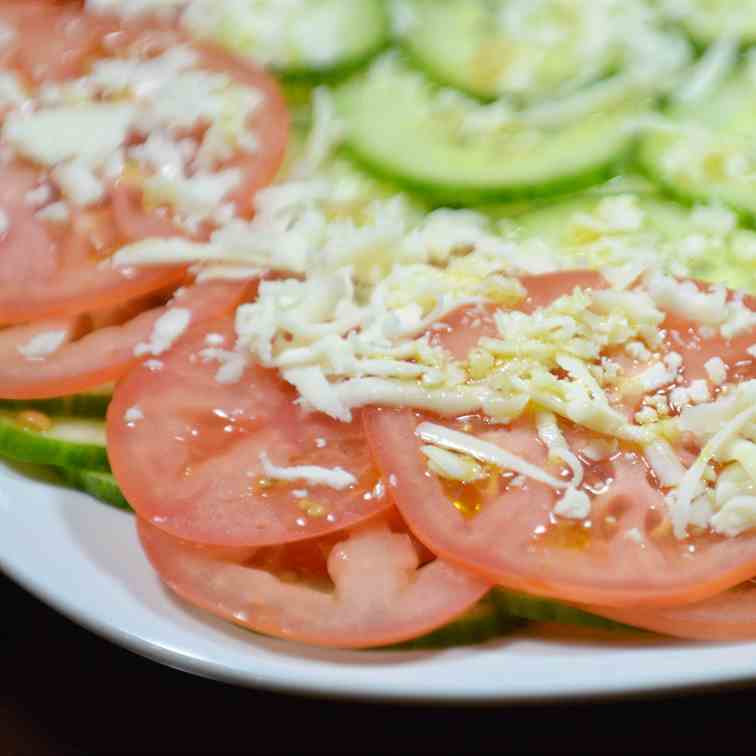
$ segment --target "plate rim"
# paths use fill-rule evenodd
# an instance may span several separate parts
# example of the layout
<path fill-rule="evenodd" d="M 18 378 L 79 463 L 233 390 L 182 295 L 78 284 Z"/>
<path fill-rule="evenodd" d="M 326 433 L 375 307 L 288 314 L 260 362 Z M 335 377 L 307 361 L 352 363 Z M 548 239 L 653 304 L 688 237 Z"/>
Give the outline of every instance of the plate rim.
<path fill-rule="evenodd" d="M 578 677 L 565 680 L 559 687 L 547 690 L 536 687 L 526 690 L 478 688 L 456 689 L 452 687 L 429 690 L 421 685 L 401 689 L 383 684 L 371 684 L 369 674 L 364 683 L 358 684 L 347 674 L 328 675 L 326 680 L 318 680 L 315 673 L 298 677 L 285 674 L 283 659 L 279 673 L 266 669 L 254 675 L 247 669 L 233 670 L 221 661 L 192 656 L 191 649 L 168 647 L 138 633 L 121 627 L 93 609 L 88 611 L 55 592 L 32 564 L 12 559 L 0 550 L 0 570 L 24 590 L 75 624 L 115 645 L 152 661 L 183 672 L 237 686 L 312 697 L 363 701 L 442 705 L 531 704 L 575 703 L 596 699 L 607 700 L 658 695 L 677 692 L 698 692 L 704 689 L 756 684 L 756 654 L 750 666 L 745 655 L 739 666 L 724 670 L 715 667 L 690 665 L 683 673 L 641 676 L 625 682 L 610 677 L 599 683 L 587 684 Z M 128 516 L 75 491 L 52 487 L 59 497 L 46 490 L 46 485 L 27 477 L 13 482 L 54 512 L 56 502 L 79 501 L 87 507 L 98 506 L 119 515 Z M 473 654 L 476 647 L 460 647 L 438 652 L 377 652 L 383 654 L 410 654 L 424 658 L 433 654 Z M 0 494 L 4 493 L 11 469 L 0 464 Z M 737 648 L 738 644 L 704 644 L 709 648 Z M 299 644 L 290 644 L 296 649 L 314 650 Z M 0 522 L 6 518 L 0 506 Z M 691 651 L 693 644 L 682 644 Z M 284 644 L 289 642 L 272 640 Z"/>

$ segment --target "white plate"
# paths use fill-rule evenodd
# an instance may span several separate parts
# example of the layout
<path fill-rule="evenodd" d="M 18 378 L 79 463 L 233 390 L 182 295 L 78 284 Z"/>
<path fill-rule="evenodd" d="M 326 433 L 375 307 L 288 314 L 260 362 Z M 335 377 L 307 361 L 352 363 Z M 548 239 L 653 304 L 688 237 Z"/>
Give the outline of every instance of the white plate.
<path fill-rule="evenodd" d="M 517 701 L 577 698 L 590 695 L 615 695 L 756 679 L 756 644 L 696 644 L 657 640 L 642 643 L 571 636 L 526 634 L 502 639 L 480 647 L 437 652 L 336 652 L 262 638 L 188 608 L 165 592 L 140 551 L 131 516 L 102 505 L 83 495 L 35 480 L 7 467 L 0 467 L 0 567 L 27 589 L 80 624 L 133 651 L 173 667 L 236 684 L 311 693 L 353 697 L 416 700 Z"/>

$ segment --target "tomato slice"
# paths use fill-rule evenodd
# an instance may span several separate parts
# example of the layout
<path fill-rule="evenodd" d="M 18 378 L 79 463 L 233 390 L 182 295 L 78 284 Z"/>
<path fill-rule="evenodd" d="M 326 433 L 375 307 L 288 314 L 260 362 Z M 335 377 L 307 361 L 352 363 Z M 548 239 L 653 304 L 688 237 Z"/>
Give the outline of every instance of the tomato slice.
<path fill-rule="evenodd" d="M 173 308 L 190 310 L 192 323 L 199 323 L 225 315 L 250 296 L 257 283 L 248 281 L 211 281 L 182 290 L 166 306 L 157 306 L 139 314 L 130 304 L 105 314 L 81 315 L 67 320 L 45 321 L 31 325 L 0 330 L 0 398 L 33 399 L 55 397 L 83 391 L 120 378 L 132 367 L 146 358 L 134 356 L 138 344 L 147 342 L 158 320 Z M 67 324 L 66 334 L 59 347 L 48 354 L 35 354 L 33 349 L 25 349 L 36 335 L 59 332 Z"/>
<path fill-rule="evenodd" d="M 115 235 L 112 218 L 108 210 L 74 212 L 70 226 L 58 230 L 39 220 L 24 199 L 25 193 L 37 186 L 38 172 L 30 168 L 12 166 L 0 171 L 0 203 L 9 221 L 8 229 L 0 239 L 0 323 L 12 324 L 59 315 L 67 315 L 119 304 L 179 282 L 185 276 L 184 269 L 173 266 L 139 270 L 103 266 L 106 257 L 117 248 L 119 237 Z"/>
<path fill-rule="evenodd" d="M 44 221 L 26 199 L 27 192 L 48 181 L 47 171 L 17 159 L 0 170 L 0 205 L 8 219 L 8 230 L 0 238 L 0 324 L 18 324 L 41 318 L 63 316 L 116 305 L 180 281 L 186 268 L 173 266 L 150 269 L 115 269 L 104 262 L 124 244 L 155 236 L 191 235 L 175 224 L 166 208 L 145 208 L 140 194 L 123 179 L 110 186 L 105 200 L 84 210 L 71 209 L 70 222 Z M 190 44 L 173 27 L 154 21 L 127 24 L 110 17 L 84 13 L 80 3 L 32 2 L 3 3 L 0 19 L 15 30 L 15 36 L 3 53 L 2 61 L 31 87 L 69 80 L 87 73 L 94 60 L 117 56 L 135 47 L 152 56 L 177 43 Z M 239 168 L 242 182 L 226 199 L 235 202 L 240 215 L 251 215 L 255 191 L 272 180 L 282 162 L 288 138 L 288 111 L 275 81 L 258 67 L 208 46 L 195 45 L 200 68 L 225 73 L 241 84 L 254 87 L 263 94 L 263 102 L 250 117 L 258 146 L 253 152 L 237 152 L 217 169 Z M 197 123 L 195 136 L 202 135 L 209 124 Z M 198 236 L 209 233 L 210 227 L 199 230 Z"/>
<path fill-rule="evenodd" d="M 43 353 L 50 347 L 45 347 L 45 342 L 49 343 L 50 337 L 60 347 L 82 336 L 88 330 L 86 314 L 71 317 L 37 321 L 31 324 L 4 329 L 0 329 L 0 365 L 5 365 L 16 360 L 26 352 L 33 355 Z"/>
<path fill-rule="evenodd" d="M 230 74 L 235 81 L 260 91 L 264 97 L 264 106 L 253 113 L 251 123 L 254 129 L 259 147 L 254 152 L 237 155 L 222 167 L 237 167 L 243 172 L 243 181 L 227 198 L 235 204 L 242 215 L 251 216 L 254 211 L 255 192 L 273 182 L 283 162 L 288 142 L 290 119 L 286 102 L 276 81 L 260 67 L 248 60 L 234 56 L 215 46 L 207 44 L 194 45 L 201 53 L 201 65 L 208 70 Z"/>
<path fill-rule="evenodd" d="M 756 535 L 747 532 L 733 539 L 710 534 L 692 535 L 683 542 L 675 538 L 666 519 L 666 504 L 641 454 L 626 446 L 607 460 L 593 462 L 583 451 L 597 436 L 581 429 L 567 428 L 565 434 L 584 464 L 586 483 L 593 496 L 590 519 L 585 522 L 558 518 L 552 512 L 561 492 L 529 478 L 523 486 L 512 474 L 492 475 L 485 484 L 451 484 L 429 472 L 415 432 L 419 423 L 432 418 L 411 412 L 368 409 L 363 414 L 368 439 L 383 477 L 396 483 L 388 489 L 412 531 L 434 553 L 511 588 L 573 601 L 611 606 L 684 604 L 704 599 L 756 575 Z M 726 355 L 737 381 L 756 377 L 756 362 L 746 350 L 755 340 L 753 330 L 726 343 L 719 335 L 704 340 L 690 324 L 668 318 L 668 346 L 683 355 L 686 380 L 696 379 L 709 357 Z M 528 414 L 506 428 L 478 418 L 432 421 L 472 434 L 547 470 L 547 451 L 537 437 L 533 415 Z"/>
<path fill-rule="evenodd" d="M 188 602 L 252 630 L 294 641 L 341 648 L 360 648 L 390 644 L 414 638 L 446 624 L 474 605 L 488 591 L 488 584 L 438 559 L 420 567 L 417 551 L 407 533 L 392 531 L 385 523 L 376 523 L 334 538 L 324 538 L 273 548 L 219 551 L 174 538 L 161 529 L 140 519 L 137 526 L 144 550 L 163 581 Z"/>
<path fill-rule="evenodd" d="M 139 515 L 178 537 L 202 543 L 230 546 L 274 544 L 300 540 L 354 525 L 387 510 L 390 506 L 372 462 L 359 419 L 347 425 L 317 413 L 308 413 L 295 403 L 296 392 L 272 370 L 250 364 L 236 383 L 221 383 L 216 379 L 220 365 L 214 356 L 220 349 L 233 350 L 235 335 L 233 319 L 198 326 L 165 357 L 163 370 L 135 369 L 117 388 L 108 415 L 108 448 L 113 470 L 125 495 Z M 266 454 L 268 462 L 276 467 L 313 466 L 330 469 L 340 468 L 354 478 L 354 483 L 335 481 L 338 488 L 317 482 L 317 476 L 286 482 L 269 473 L 260 455 Z M 129 423 L 129 408 L 138 407 L 143 420 Z"/>
<path fill-rule="evenodd" d="M 592 613 L 637 627 L 685 639 L 712 641 L 736 641 L 756 638 L 756 583 L 748 581 L 703 601 L 676 607 L 649 609 L 636 607 L 630 608 L 611 608 L 595 606 L 582 607 Z"/>
<path fill-rule="evenodd" d="M 464 359 L 483 337 L 497 337 L 498 332 L 494 317 L 497 308 L 493 305 L 480 305 L 472 307 L 462 307 L 449 314 L 430 333 L 431 343 L 441 345 L 456 359 Z M 595 290 L 606 288 L 608 284 L 601 274 L 594 271 L 575 270 L 563 272 L 524 276 L 519 279 L 525 288 L 528 296 L 514 309 L 527 313 L 549 304 L 562 295 L 571 293 L 576 287 Z"/>

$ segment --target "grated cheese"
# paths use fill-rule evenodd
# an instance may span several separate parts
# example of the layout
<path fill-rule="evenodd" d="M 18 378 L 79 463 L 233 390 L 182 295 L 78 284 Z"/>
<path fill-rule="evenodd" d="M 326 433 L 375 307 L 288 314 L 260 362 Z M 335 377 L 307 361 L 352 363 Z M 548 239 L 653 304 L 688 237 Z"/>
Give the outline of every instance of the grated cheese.
<path fill-rule="evenodd" d="M 54 353 L 61 347 L 68 337 L 68 332 L 64 330 L 58 330 L 44 332 L 37 334 L 27 343 L 16 348 L 18 352 L 28 359 L 38 359 L 46 357 Z"/>
<path fill-rule="evenodd" d="M 148 342 L 140 342 L 134 349 L 134 355 L 138 357 L 146 355 L 158 356 L 166 352 L 180 337 L 189 326 L 191 319 L 191 311 L 184 308 L 172 307 L 155 322 Z"/>
<path fill-rule="evenodd" d="M 567 489 L 567 484 L 543 471 L 538 467 L 494 444 L 484 441 L 472 435 L 451 429 L 434 423 L 424 422 L 419 425 L 416 430 L 416 435 L 424 442 L 443 449 L 464 454 L 477 460 L 504 470 L 510 470 L 557 489 Z"/>
<path fill-rule="evenodd" d="M 289 481 L 302 480 L 313 486 L 322 485 L 338 490 L 343 490 L 357 483 L 357 479 L 350 473 L 340 467 L 330 468 L 308 465 L 302 466 L 282 467 L 272 464 L 266 452 L 261 452 L 259 458 L 263 472 L 267 478 L 274 480 Z"/>

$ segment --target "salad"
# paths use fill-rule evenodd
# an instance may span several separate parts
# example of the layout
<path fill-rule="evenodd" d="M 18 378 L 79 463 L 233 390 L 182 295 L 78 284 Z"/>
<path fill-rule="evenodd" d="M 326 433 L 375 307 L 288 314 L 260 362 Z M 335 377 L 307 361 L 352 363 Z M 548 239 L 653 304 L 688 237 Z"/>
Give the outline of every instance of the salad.
<path fill-rule="evenodd" d="M 9 0 L 0 14 L 0 457 L 54 467 L 66 483 L 133 513 L 143 550 L 164 584 L 190 604 L 257 632 L 317 645 L 350 648 L 474 644 L 531 619 L 658 632 L 683 638 L 727 640 L 756 637 L 756 269 L 754 112 L 756 69 L 749 47 L 756 6 L 707 1 L 340 0 Z"/>

